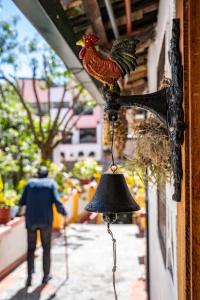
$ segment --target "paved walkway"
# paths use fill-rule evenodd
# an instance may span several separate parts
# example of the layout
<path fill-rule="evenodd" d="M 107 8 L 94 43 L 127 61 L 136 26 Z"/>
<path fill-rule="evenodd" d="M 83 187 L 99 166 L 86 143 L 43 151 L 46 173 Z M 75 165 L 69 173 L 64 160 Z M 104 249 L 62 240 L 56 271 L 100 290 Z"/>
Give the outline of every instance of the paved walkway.
<path fill-rule="evenodd" d="M 114 300 L 112 284 L 112 245 L 111 238 L 107 233 L 105 225 L 92 225 L 72 224 L 67 231 L 68 233 L 69 277 L 68 281 L 63 282 L 66 275 L 64 239 L 61 237 L 54 241 L 52 249 L 52 272 L 53 278 L 45 288 L 41 289 L 40 284 L 42 278 L 41 267 L 41 248 L 37 252 L 36 265 L 33 280 L 33 286 L 26 290 L 24 286 L 26 278 L 26 263 L 22 264 L 8 276 L 0 282 L 0 300 L 61 300 L 94 300 L 98 299 L 105 300 Z M 144 275 L 144 265 L 139 264 L 139 256 L 144 255 L 145 251 L 144 239 L 135 237 L 138 230 L 136 225 L 113 225 L 111 228 L 117 241 L 117 262 L 116 285 L 119 300 L 146 300 L 146 295 L 144 289 L 144 282 L 137 280 Z"/>

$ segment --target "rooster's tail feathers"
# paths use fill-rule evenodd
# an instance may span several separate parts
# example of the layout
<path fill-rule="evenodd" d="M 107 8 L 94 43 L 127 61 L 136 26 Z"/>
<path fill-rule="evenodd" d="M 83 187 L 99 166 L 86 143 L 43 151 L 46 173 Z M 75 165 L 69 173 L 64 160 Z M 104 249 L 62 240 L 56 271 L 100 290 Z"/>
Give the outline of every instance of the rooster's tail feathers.
<path fill-rule="evenodd" d="M 119 39 L 114 42 L 111 51 L 111 59 L 115 61 L 120 67 L 121 69 L 123 78 L 126 74 L 128 74 L 132 71 L 134 71 L 137 65 L 136 58 L 136 45 L 138 42 L 138 40 L 125 38 L 121 38 L 123 39 Z"/>

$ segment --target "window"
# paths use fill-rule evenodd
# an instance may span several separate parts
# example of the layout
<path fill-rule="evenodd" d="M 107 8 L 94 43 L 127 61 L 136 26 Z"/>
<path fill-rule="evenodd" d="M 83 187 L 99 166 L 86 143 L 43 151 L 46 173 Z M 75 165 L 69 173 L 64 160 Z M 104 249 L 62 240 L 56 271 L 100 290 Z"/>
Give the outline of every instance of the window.
<path fill-rule="evenodd" d="M 83 151 L 79 151 L 78 154 L 79 157 L 83 157 L 84 156 L 84 152 Z"/>
<path fill-rule="evenodd" d="M 60 161 L 63 163 L 65 163 L 65 153 L 64 152 L 60 152 Z"/>
<path fill-rule="evenodd" d="M 90 157 L 95 157 L 95 153 L 96 152 L 92 151 L 87 155 Z"/>
<path fill-rule="evenodd" d="M 51 102 L 51 108 L 56 109 L 58 109 L 60 105 L 60 101 L 56 102 L 55 101 Z M 69 106 L 69 102 L 65 101 L 62 106 L 62 108 L 69 108 L 70 104 Z"/>
<path fill-rule="evenodd" d="M 65 158 L 65 153 L 64 152 L 60 152 L 60 156 L 63 158 Z"/>
<path fill-rule="evenodd" d="M 42 115 L 43 117 L 46 113 L 47 115 L 48 109 L 48 104 L 46 103 L 40 103 L 40 106 Z M 38 108 L 37 103 L 33 102 L 35 103 L 31 103 L 32 106 L 34 110 L 37 115 L 39 114 L 39 112 Z"/>
<path fill-rule="evenodd" d="M 96 143 L 96 128 L 83 128 L 81 129 L 80 130 L 80 143 Z"/>
<path fill-rule="evenodd" d="M 42 115 L 46 115 L 44 114 L 48 113 L 48 103 L 44 102 L 40 103 L 40 104 Z M 56 102 L 54 101 L 52 102 L 51 103 L 51 109 L 58 109 L 60 105 L 60 102 Z M 33 108 L 36 112 L 38 115 L 38 110 L 37 103 L 32 103 L 32 106 Z M 69 102 L 65 101 L 62 106 L 62 108 L 69 108 L 70 104 L 69 106 Z"/>
<path fill-rule="evenodd" d="M 74 109 L 74 114 L 76 115 L 78 115 L 82 113 L 84 114 L 82 115 L 93 115 L 93 108 L 87 108 L 87 109 L 80 105 L 81 106 L 79 106 L 75 108 Z M 83 113 L 84 109 L 86 111 Z"/>
<path fill-rule="evenodd" d="M 165 183 L 158 183 L 157 189 L 158 209 L 158 232 L 161 249 L 162 254 L 164 262 L 165 265 L 166 263 L 166 222 L 166 187 Z"/>

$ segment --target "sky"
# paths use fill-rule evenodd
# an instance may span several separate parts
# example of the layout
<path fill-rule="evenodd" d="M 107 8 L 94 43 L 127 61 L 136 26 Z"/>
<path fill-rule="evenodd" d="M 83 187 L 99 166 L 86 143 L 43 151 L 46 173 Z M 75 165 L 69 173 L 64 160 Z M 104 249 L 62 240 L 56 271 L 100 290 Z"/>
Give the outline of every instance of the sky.
<path fill-rule="evenodd" d="M 12 17 L 19 17 L 19 21 L 17 26 L 19 38 L 20 41 L 24 40 L 25 37 L 34 38 L 36 35 L 39 42 L 45 43 L 44 39 L 40 36 L 36 30 L 32 25 L 11 0 L 0 0 L 1 5 L 0 16 L 0 20 L 8 21 L 12 19 Z M 18 74 L 21 77 L 30 77 L 31 73 L 30 69 L 26 64 L 22 64 Z M 6 69 L 5 72 L 9 72 L 9 68 Z"/>
<path fill-rule="evenodd" d="M 1 14 L 1 19 L 8 21 L 13 17 L 15 16 L 19 16 L 20 20 L 19 21 L 18 27 L 19 31 L 19 35 L 20 39 L 22 39 L 27 36 L 34 36 L 37 32 L 31 24 L 25 17 L 17 7 L 11 0 L 1 0 L 1 6 L 2 6 L 0 14 Z"/>

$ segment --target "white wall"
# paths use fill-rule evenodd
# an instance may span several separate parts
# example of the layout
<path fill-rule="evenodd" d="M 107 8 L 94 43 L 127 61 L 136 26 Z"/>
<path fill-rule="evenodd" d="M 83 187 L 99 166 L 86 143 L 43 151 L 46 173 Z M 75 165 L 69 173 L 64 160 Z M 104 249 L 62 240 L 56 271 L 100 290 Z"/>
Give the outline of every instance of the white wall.
<path fill-rule="evenodd" d="M 166 243 L 167 247 L 166 252 L 167 259 L 165 264 L 163 260 L 159 238 L 158 231 L 157 198 L 157 189 L 156 185 L 150 184 L 148 188 L 149 212 L 149 235 L 150 247 L 149 251 L 150 273 L 150 300 L 177 300 L 177 270 L 176 241 L 176 203 L 172 201 L 173 190 L 169 182 L 166 186 L 167 203 L 167 207 L 166 224 L 167 222 L 166 231 L 167 239 Z M 171 258 L 173 273 L 173 280 L 168 267 Z"/>
<path fill-rule="evenodd" d="M 3 225 L 0 231 L 0 274 L 12 264 L 25 255 L 27 250 L 27 246 L 26 233 L 25 224 L 23 220 L 18 218 L 15 218 L 14 220 L 9 223 L 6 227 L 4 226 Z M 8 232 L 3 233 L 4 228 L 6 228 Z"/>
<path fill-rule="evenodd" d="M 80 144 L 79 141 L 79 129 L 74 129 L 73 132 L 73 137 L 72 144 L 61 144 L 56 147 L 53 153 L 53 158 L 54 162 L 59 164 L 61 161 L 60 153 L 63 152 L 65 153 L 65 160 L 68 161 L 72 161 L 89 158 L 88 157 L 91 151 L 95 153 L 94 159 L 99 160 L 101 160 L 102 156 L 102 140 L 101 135 L 102 127 L 101 123 L 98 123 L 96 128 L 97 132 L 97 142 L 95 143 L 86 143 Z M 78 154 L 81 150 L 84 154 L 83 156 L 79 157 Z"/>
<path fill-rule="evenodd" d="M 74 144 L 76 145 L 70 144 L 61 144 L 54 150 L 53 157 L 53 161 L 58 164 L 61 163 L 60 153 L 63 152 L 65 153 L 65 157 L 66 161 L 74 161 L 88 158 L 90 152 L 94 152 L 96 156 L 92 157 L 97 160 L 101 160 L 101 157 L 102 153 L 100 145 L 96 144 L 93 144 L 87 143 L 85 144 Z M 81 150 L 84 154 L 83 156 L 79 157 L 78 154 Z"/>
<path fill-rule="evenodd" d="M 166 265 L 164 264 L 159 240 L 158 231 L 157 188 L 155 185 L 148 184 L 149 218 L 149 234 L 150 252 L 149 256 L 150 270 L 150 300 L 178 300 L 177 291 L 177 255 L 176 246 L 177 242 L 176 229 L 176 220 L 177 210 L 176 203 L 172 201 L 173 187 L 172 183 L 166 183 L 166 193 L 167 197 L 166 204 L 167 208 L 166 211 L 166 233 L 167 237 L 166 246 L 167 258 Z M 157 68 L 164 36 L 165 35 L 165 77 L 171 77 L 169 61 L 168 60 L 168 53 L 170 45 L 172 22 L 172 20 L 175 16 L 175 0 L 161 0 L 160 3 L 158 16 L 157 31 L 155 42 L 150 46 L 148 56 L 148 74 L 149 92 L 153 92 L 157 90 Z M 173 274 L 173 281 L 168 268 L 171 259 L 172 264 Z"/>
<path fill-rule="evenodd" d="M 159 10 L 158 15 L 158 20 L 156 28 L 156 36 L 155 40 L 151 45 L 149 48 L 148 55 L 148 84 L 149 92 L 153 92 L 157 90 L 157 68 L 162 45 L 164 36 L 165 34 L 165 46 L 166 44 L 165 51 L 165 59 L 166 57 L 165 66 L 165 73 L 166 77 L 171 77 L 170 68 L 168 57 L 168 53 L 170 45 L 171 34 L 172 24 L 172 20 L 175 16 L 175 0 L 160 0 Z"/>

